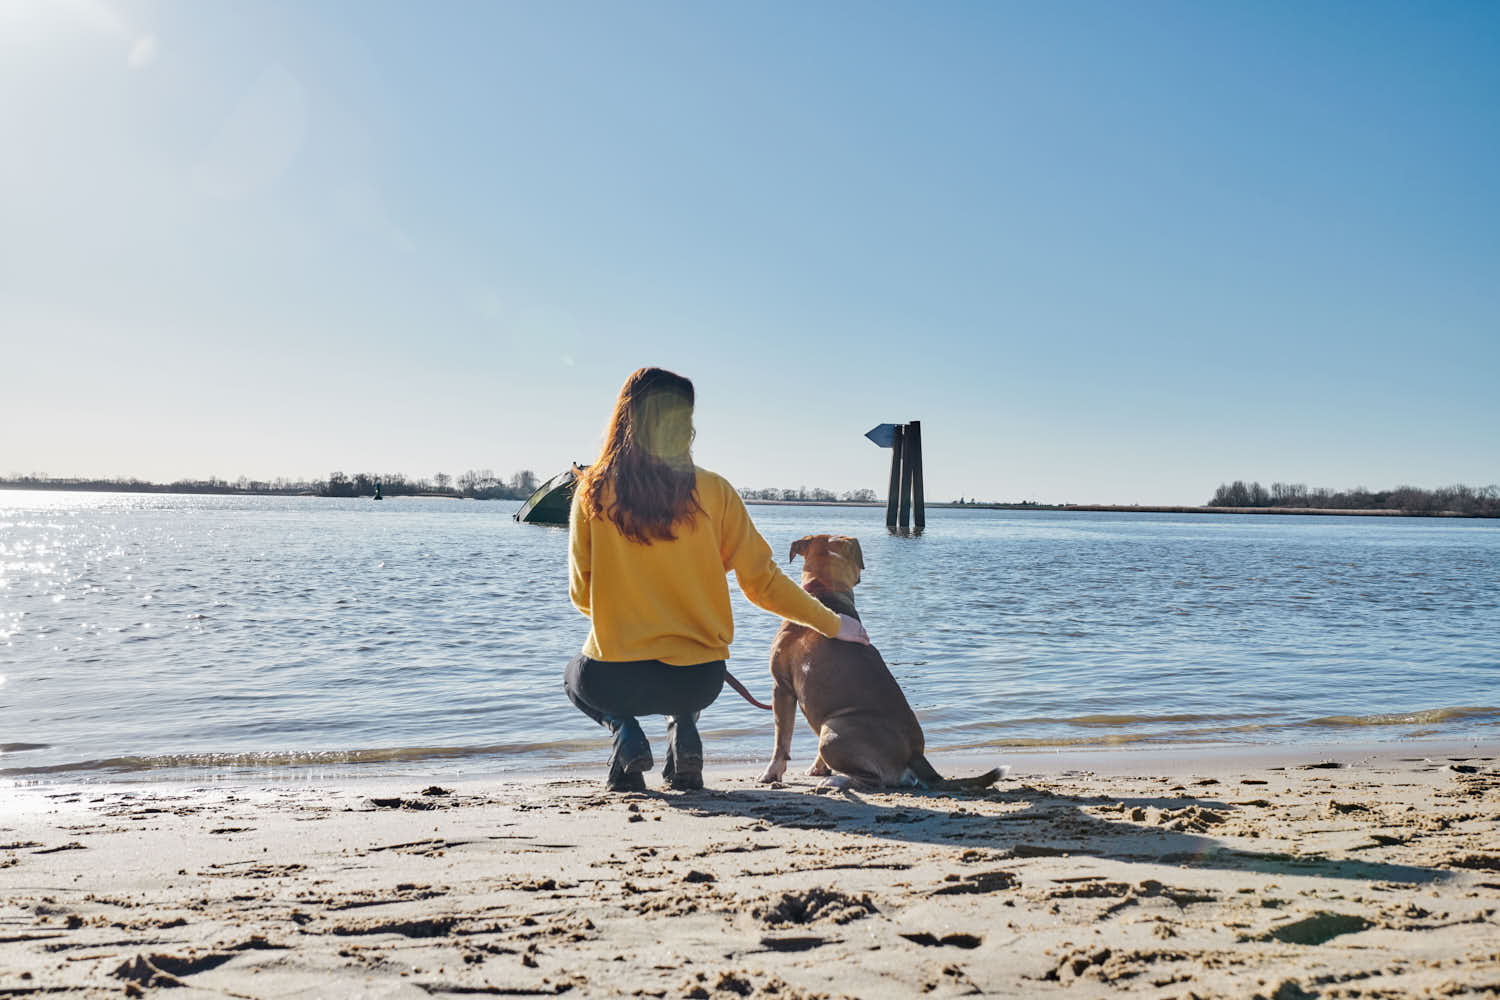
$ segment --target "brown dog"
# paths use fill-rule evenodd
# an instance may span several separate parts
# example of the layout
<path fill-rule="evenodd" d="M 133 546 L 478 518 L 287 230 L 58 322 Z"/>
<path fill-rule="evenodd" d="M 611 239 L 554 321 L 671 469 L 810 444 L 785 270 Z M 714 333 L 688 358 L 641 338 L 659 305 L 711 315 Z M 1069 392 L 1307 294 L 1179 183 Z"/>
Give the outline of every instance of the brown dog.
<path fill-rule="evenodd" d="M 837 771 L 865 789 L 906 784 L 926 788 L 984 788 L 1003 776 L 999 768 L 973 779 L 944 780 L 924 757 L 924 736 L 918 720 L 879 652 L 872 646 L 828 639 L 813 629 L 785 620 L 774 639 L 770 657 L 775 725 L 775 747 L 770 765 L 760 777 L 760 782 L 780 781 L 788 763 L 797 706 L 819 737 L 819 755 L 808 773 L 819 777 Z M 852 595 L 864 565 L 859 540 L 848 536 L 812 535 L 793 542 L 789 558 L 804 557 L 802 586 L 832 610 L 858 618 Z"/>

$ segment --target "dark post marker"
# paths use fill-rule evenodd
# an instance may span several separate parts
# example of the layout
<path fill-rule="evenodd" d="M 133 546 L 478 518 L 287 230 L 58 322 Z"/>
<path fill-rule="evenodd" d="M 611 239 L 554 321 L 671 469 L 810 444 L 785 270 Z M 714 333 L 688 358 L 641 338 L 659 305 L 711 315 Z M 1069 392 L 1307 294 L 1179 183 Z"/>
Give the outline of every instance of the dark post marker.
<path fill-rule="evenodd" d="M 865 436 L 878 446 L 893 449 L 888 493 L 886 519 L 888 528 L 906 533 L 910 531 L 912 506 L 915 498 L 916 515 L 915 522 L 917 534 L 925 528 L 925 504 L 920 421 L 912 421 L 907 424 L 882 423 L 867 432 Z"/>
<path fill-rule="evenodd" d="M 905 530 L 909 528 L 913 485 L 916 437 L 911 425 L 903 426 L 904 449 L 901 475 L 899 517 L 899 528 Z"/>
<path fill-rule="evenodd" d="M 913 421 L 908 424 L 909 450 L 909 463 L 912 467 L 914 511 L 914 526 L 919 531 L 925 528 L 925 508 L 923 474 L 923 466 L 920 421 Z"/>
<path fill-rule="evenodd" d="M 894 437 L 891 445 L 892 453 L 886 520 L 888 527 L 897 527 L 898 497 L 902 476 L 904 435 L 902 425 L 897 425 L 894 429 Z"/>

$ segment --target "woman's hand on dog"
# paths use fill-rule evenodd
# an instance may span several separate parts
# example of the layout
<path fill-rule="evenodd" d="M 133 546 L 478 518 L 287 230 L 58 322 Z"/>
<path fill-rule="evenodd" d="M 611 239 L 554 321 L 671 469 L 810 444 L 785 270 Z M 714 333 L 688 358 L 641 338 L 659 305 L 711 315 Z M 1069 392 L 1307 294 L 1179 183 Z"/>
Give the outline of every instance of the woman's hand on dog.
<path fill-rule="evenodd" d="M 870 639 L 860 620 L 846 614 L 840 614 L 841 623 L 839 632 L 836 638 L 841 641 L 851 642 L 864 645 L 871 645 Z"/>

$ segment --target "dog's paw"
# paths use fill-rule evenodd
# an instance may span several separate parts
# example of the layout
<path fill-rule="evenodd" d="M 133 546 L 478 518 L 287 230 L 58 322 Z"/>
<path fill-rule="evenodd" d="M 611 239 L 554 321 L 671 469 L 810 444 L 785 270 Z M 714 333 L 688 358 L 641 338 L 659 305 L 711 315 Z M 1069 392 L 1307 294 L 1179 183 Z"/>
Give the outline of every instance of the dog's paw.
<path fill-rule="evenodd" d="M 828 794 L 834 792 L 844 792 L 856 783 L 848 776 L 840 774 L 833 774 L 813 790 L 819 794 Z"/>
<path fill-rule="evenodd" d="M 780 782 L 785 772 L 786 762 L 774 762 L 762 773 L 758 779 L 759 783 L 768 784 Z"/>
<path fill-rule="evenodd" d="M 807 769 L 806 774 L 812 777 L 826 777 L 832 773 L 831 768 L 819 758 Z"/>

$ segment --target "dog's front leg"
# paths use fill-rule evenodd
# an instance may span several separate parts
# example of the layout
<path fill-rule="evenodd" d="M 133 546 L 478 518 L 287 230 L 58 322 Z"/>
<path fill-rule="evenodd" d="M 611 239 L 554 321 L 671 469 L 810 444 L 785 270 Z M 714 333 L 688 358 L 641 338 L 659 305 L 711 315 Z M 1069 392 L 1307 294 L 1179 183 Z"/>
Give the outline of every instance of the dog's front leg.
<path fill-rule="evenodd" d="M 813 764 L 807 769 L 807 775 L 815 777 L 825 777 L 832 773 L 831 769 L 823 759 L 820 751 Z"/>
<path fill-rule="evenodd" d="M 792 737 L 795 722 L 797 705 L 795 693 L 791 688 L 778 682 L 773 689 L 773 707 L 775 731 L 773 757 L 759 780 L 762 784 L 781 781 L 789 762 Z"/>

